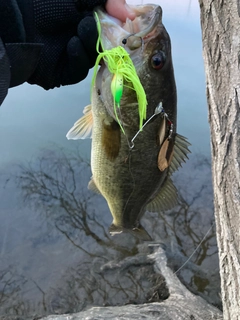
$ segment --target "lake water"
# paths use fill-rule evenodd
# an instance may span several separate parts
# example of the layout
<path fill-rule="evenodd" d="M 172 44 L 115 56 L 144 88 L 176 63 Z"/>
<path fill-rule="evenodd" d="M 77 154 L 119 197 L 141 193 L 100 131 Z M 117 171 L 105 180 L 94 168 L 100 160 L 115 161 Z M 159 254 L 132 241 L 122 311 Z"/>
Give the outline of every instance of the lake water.
<path fill-rule="evenodd" d="M 94 277 L 89 278 L 89 270 L 92 266 L 116 259 L 120 259 L 136 253 L 138 240 L 126 237 L 111 238 L 108 233 L 108 227 L 111 222 L 111 215 L 105 202 L 100 196 L 92 194 L 86 187 L 91 174 L 89 165 L 91 140 L 68 141 L 65 136 L 70 127 L 82 114 L 82 110 L 90 101 L 90 93 L 91 71 L 89 77 L 79 84 L 49 91 L 27 84 L 11 89 L 0 110 L 0 314 L 11 317 L 18 315 L 25 319 L 29 316 L 79 311 L 89 305 L 124 304 L 130 301 L 143 302 L 144 292 L 138 295 L 129 293 L 127 298 L 118 293 L 115 285 L 110 286 L 111 295 L 107 294 L 108 288 L 106 279 L 101 279 L 101 288 L 93 281 Z M 218 294 L 219 288 L 217 250 L 215 237 L 211 177 L 209 132 L 201 38 L 199 11 L 197 0 L 187 1 L 162 0 L 158 2 L 163 7 L 163 22 L 171 37 L 175 75 L 178 92 L 178 132 L 188 138 L 192 145 L 189 160 L 174 176 L 174 181 L 182 198 L 182 203 L 169 214 L 146 214 L 142 221 L 154 240 L 160 240 L 169 244 L 173 239 L 180 248 L 182 256 L 188 258 L 198 246 L 198 249 L 190 260 L 206 274 L 206 278 L 190 272 L 188 268 L 181 268 L 180 275 L 187 285 L 216 305 L 220 304 Z M 175 268 L 181 267 L 182 262 L 180 258 Z"/>

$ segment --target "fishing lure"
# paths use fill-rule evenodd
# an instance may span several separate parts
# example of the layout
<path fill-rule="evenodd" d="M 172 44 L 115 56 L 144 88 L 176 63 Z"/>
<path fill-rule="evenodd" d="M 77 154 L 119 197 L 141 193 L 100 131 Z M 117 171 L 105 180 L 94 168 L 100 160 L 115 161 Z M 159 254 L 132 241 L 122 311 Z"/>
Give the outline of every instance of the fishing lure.
<path fill-rule="evenodd" d="M 111 85 L 111 91 L 114 99 L 118 107 L 120 108 L 120 102 L 122 97 L 123 91 L 123 75 L 118 73 L 115 73 L 112 80 Z"/>
<path fill-rule="evenodd" d="M 92 82 L 92 87 L 93 87 L 96 77 L 99 63 L 102 58 L 108 67 L 109 72 L 113 74 L 111 86 L 111 91 L 113 98 L 115 115 L 123 133 L 125 133 L 120 120 L 119 120 L 117 112 L 117 108 L 121 108 L 121 100 L 123 93 L 124 83 L 129 83 L 128 87 L 135 91 L 137 97 L 139 112 L 139 129 L 142 130 L 143 122 L 146 118 L 147 101 L 145 92 L 129 54 L 122 46 L 115 47 L 110 50 L 104 50 L 103 44 L 101 42 L 101 28 L 99 18 L 95 12 L 95 17 L 97 22 L 98 38 L 96 48 L 98 55 L 96 60 Z M 102 53 L 99 49 L 101 43 Z"/>

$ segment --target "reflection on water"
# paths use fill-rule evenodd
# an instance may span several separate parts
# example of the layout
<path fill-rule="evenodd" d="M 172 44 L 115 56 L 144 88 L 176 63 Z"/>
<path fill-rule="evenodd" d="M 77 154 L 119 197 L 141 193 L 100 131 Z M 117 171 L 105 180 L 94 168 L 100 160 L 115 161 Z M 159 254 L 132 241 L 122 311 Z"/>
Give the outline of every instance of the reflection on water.
<path fill-rule="evenodd" d="M 21 168 L 20 175 L 17 176 L 17 185 L 21 188 L 24 201 L 28 205 L 34 205 L 35 209 L 42 213 L 45 218 L 49 219 L 54 227 L 65 236 L 76 247 L 81 250 L 83 254 L 92 257 L 99 257 L 104 254 L 106 248 L 112 248 L 124 254 L 124 255 L 133 253 L 122 246 L 117 246 L 105 229 L 105 225 L 109 223 L 102 213 L 95 212 L 101 208 L 101 203 L 97 205 L 96 197 L 92 192 L 88 191 L 87 186 L 90 175 L 90 167 L 88 163 L 82 159 L 79 153 L 72 154 L 67 156 L 63 151 L 53 151 L 46 150 L 36 163 Z M 91 246 L 91 241 L 95 242 L 92 250 Z"/>
<path fill-rule="evenodd" d="M 161 278 L 154 273 L 152 264 L 146 261 L 146 254 L 141 251 L 140 242 L 129 235 L 110 237 L 108 231 L 112 218 L 106 203 L 102 197 L 94 194 L 86 188 L 91 174 L 89 164 L 80 157 L 89 158 L 90 141 L 67 141 L 65 135 L 74 121 L 80 117 L 84 106 L 89 104 L 91 76 L 84 81 L 76 86 L 70 86 L 45 92 L 43 89 L 25 84 L 11 89 L 0 111 L 0 315 L 8 315 L 10 320 L 16 315 L 23 319 L 43 314 L 78 311 L 89 305 L 111 305 L 152 301 L 160 301 L 166 298 L 168 293 Z M 209 142 L 209 130 L 207 120 L 203 63 L 201 54 L 202 48 L 198 10 L 192 15 L 188 10 L 189 0 L 178 2 L 171 0 L 160 0 L 163 10 L 163 20 L 172 40 L 173 60 L 178 91 L 178 132 L 187 137 L 192 144 L 190 160 L 173 177 L 181 197 L 179 206 L 164 214 L 146 213 L 142 222 L 155 241 L 165 242 L 169 263 L 181 279 L 193 292 L 197 292 L 214 304 L 220 305 L 217 251 L 214 226 L 210 229 L 213 222 L 213 213 Z M 44 151 L 36 158 L 40 150 L 52 142 L 73 150 L 79 145 L 82 152 L 73 154 L 53 148 Z M 198 1 L 191 1 L 191 8 L 198 8 Z M 22 167 L 10 165 L 12 161 L 21 162 Z M 136 257 L 135 263 L 128 264 L 126 259 Z M 184 264 L 194 251 L 191 261 Z M 116 260 L 115 267 L 110 263 Z M 31 157 L 31 162 L 26 164 Z"/>
<path fill-rule="evenodd" d="M 140 240 L 129 235 L 111 237 L 107 231 L 112 218 L 104 199 L 88 190 L 87 184 L 91 174 L 89 164 L 81 158 L 79 153 L 66 153 L 60 149 L 43 151 L 37 160 L 32 161 L 27 165 L 22 165 L 11 169 L 12 175 L 4 174 L 4 180 L 8 182 L 1 191 L 1 195 L 18 194 L 16 200 L 19 207 L 20 220 L 16 223 L 13 219 L 5 223 L 10 225 L 8 235 L 16 231 L 32 217 L 27 238 L 21 238 L 17 232 L 16 241 L 20 241 L 18 250 L 14 250 L 11 242 L 0 240 L 1 263 L 0 278 L 0 314 L 27 316 L 40 315 L 52 313 L 65 313 L 79 311 L 90 305 L 118 305 L 159 301 L 168 297 L 168 292 L 161 277 L 153 272 L 153 265 L 146 260 L 146 254 L 140 253 L 139 248 Z M 217 252 L 214 227 L 210 228 L 213 222 L 213 213 L 210 163 L 206 157 L 192 156 L 187 164 L 173 177 L 180 194 L 180 204 L 166 213 L 146 213 L 142 222 L 154 240 L 162 242 L 166 245 L 169 263 L 175 272 L 180 268 L 178 275 L 190 290 L 201 295 L 210 302 L 219 305 L 219 288 Z M 127 261 L 127 257 L 138 256 L 137 263 L 121 265 L 121 261 Z M 188 263 L 182 266 L 196 248 L 197 249 Z M 118 261 L 117 268 L 110 265 L 113 260 Z M 0 234 L 4 233 L 3 227 Z"/>

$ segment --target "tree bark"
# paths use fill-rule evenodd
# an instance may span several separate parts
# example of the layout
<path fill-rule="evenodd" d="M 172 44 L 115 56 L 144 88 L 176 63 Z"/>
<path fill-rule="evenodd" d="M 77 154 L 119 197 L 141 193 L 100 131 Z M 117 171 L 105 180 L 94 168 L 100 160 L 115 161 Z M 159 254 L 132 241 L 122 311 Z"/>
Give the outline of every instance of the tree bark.
<path fill-rule="evenodd" d="M 201 12 L 202 40 L 203 40 L 203 54 L 205 66 L 207 93 L 211 134 L 212 165 L 214 196 L 215 214 L 219 255 L 222 299 L 223 303 L 224 319 L 229 319 L 233 320 L 240 319 L 240 202 L 240 109 L 239 105 L 240 85 L 240 7 L 239 0 L 199 0 Z"/>

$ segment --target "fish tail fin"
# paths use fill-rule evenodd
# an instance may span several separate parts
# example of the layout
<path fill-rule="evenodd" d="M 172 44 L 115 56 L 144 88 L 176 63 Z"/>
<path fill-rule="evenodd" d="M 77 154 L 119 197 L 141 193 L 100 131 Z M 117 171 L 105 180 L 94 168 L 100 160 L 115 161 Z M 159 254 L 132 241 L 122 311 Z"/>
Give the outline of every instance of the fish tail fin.
<path fill-rule="evenodd" d="M 152 239 L 151 237 L 145 229 L 140 225 L 137 227 L 130 229 L 125 228 L 121 226 L 117 226 L 113 224 L 111 224 L 110 228 L 109 226 L 109 231 L 112 236 L 126 232 L 130 233 L 135 237 L 143 241 L 152 241 Z"/>
<path fill-rule="evenodd" d="M 134 228 L 129 232 L 139 239 L 143 241 L 152 241 L 152 239 L 148 232 L 147 232 L 143 226 L 140 225 L 136 228 Z"/>

